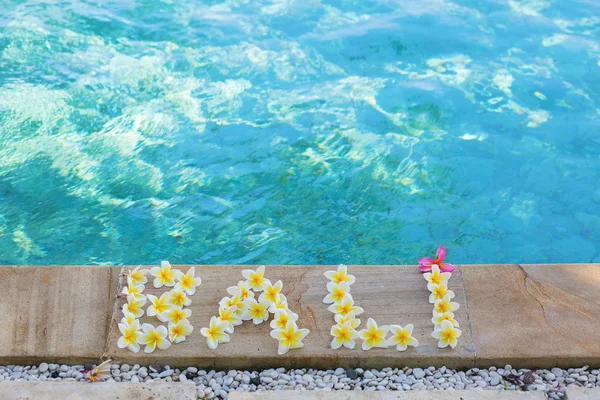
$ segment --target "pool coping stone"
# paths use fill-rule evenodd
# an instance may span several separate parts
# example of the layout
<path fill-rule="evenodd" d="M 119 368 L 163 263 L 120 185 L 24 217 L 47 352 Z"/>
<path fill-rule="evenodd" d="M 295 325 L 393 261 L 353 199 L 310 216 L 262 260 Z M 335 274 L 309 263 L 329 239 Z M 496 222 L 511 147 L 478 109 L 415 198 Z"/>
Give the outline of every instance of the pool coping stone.
<path fill-rule="evenodd" d="M 275 367 L 327 369 L 341 367 L 372 368 L 441 365 L 464 369 L 474 367 L 502 366 L 508 363 L 517 368 L 533 368 L 570 367 L 583 365 L 600 366 L 600 349 L 594 339 L 600 312 L 600 264 L 563 264 L 531 265 L 504 264 L 500 265 L 460 265 L 452 276 L 449 286 L 461 307 L 456 316 L 463 334 L 456 349 L 438 349 L 430 335 L 433 328 L 425 281 L 415 266 L 347 266 L 356 279 L 351 291 L 357 304 L 364 308 L 363 325 L 370 316 L 380 324 L 413 324 L 420 346 L 400 353 L 394 349 L 354 350 L 331 350 L 329 330 L 334 320 L 321 300 L 327 293 L 324 272 L 335 266 L 267 266 L 265 276 L 273 281 L 281 279 L 292 310 L 300 315 L 299 326 L 312 330 L 303 347 L 280 357 L 276 353 L 277 344 L 269 335 L 269 323 L 254 326 L 249 321 L 236 328 L 230 342 L 211 352 L 199 331 L 217 311 L 218 301 L 227 294 L 226 288 L 243 279 L 240 271 L 257 266 L 223 265 L 195 265 L 196 273 L 203 281 L 190 307 L 195 331 L 185 342 L 174 345 L 166 351 L 132 353 L 116 346 L 119 333 L 116 323 L 122 318 L 120 308 L 125 299 L 116 297 L 125 283 L 122 273 L 131 267 L 40 267 L 10 266 L 0 267 L 0 290 L 5 294 L 0 301 L 0 311 L 5 317 L 5 329 L 0 330 L 0 338 L 5 344 L 0 351 L 0 364 L 33 364 L 48 362 L 73 364 L 94 363 L 109 357 L 123 363 L 158 364 L 182 367 L 193 365 L 210 369 L 255 369 Z M 155 289 L 149 282 L 144 293 L 160 294 L 163 290 Z M 142 321 L 158 324 L 158 320 L 144 316 Z M 189 265 L 173 266 L 187 271 Z"/>

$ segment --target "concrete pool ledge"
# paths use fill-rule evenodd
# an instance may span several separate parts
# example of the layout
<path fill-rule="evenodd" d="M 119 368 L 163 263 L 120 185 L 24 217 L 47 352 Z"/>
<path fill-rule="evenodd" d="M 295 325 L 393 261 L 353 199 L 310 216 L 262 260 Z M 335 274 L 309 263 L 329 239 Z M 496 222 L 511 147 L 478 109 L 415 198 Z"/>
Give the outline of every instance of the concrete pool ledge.
<path fill-rule="evenodd" d="M 131 364 L 162 364 L 220 369 L 256 369 L 272 367 L 298 367 L 329 368 L 359 366 L 366 368 L 442 365 L 457 368 L 484 367 L 509 363 L 515 367 L 568 367 L 584 365 L 600 366 L 600 348 L 597 344 L 597 331 L 600 326 L 600 264 L 511 265 L 461 265 L 453 275 L 449 285 L 461 306 L 456 316 L 463 334 L 456 349 L 438 349 L 435 341 L 430 335 L 433 328 L 425 281 L 415 266 L 348 266 L 357 280 L 351 289 L 356 303 L 365 309 L 362 320 L 372 317 L 380 324 L 414 324 L 419 347 L 400 353 L 391 348 L 367 351 L 331 350 L 329 331 L 334 319 L 321 299 L 326 295 L 324 272 L 332 266 L 267 266 L 266 276 L 273 281 L 281 279 L 292 310 L 300 315 L 299 325 L 310 329 L 311 333 L 305 340 L 305 348 L 280 356 L 275 355 L 277 344 L 270 336 L 268 322 L 255 326 L 248 322 L 236 328 L 231 342 L 211 352 L 199 331 L 217 311 L 219 299 L 227 295 L 226 289 L 242 279 L 241 270 L 250 266 L 196 266 L 196 273 L 204 280 L 190 305 L 195 332 L 184 342 L 152 354 L 134 353 L 115 347 L 119 334 L 116 324 L 121 318 L 120 307 L 125 300 L 116 296 L 125 280 L 121 277 L 122 267 L 35 267 L 13 266 L 0 267 L 0 312 L 3 317 L 3 327 L 0 331 L 0 364 L 35 364 L 45 361 L 74 364 L 97 362 L 104 357 Z M 159 294 L 164 291 L 147 284 L 145 293 Z M 158 323 L 157 319 L 144 316 L 142 322 Z"/>

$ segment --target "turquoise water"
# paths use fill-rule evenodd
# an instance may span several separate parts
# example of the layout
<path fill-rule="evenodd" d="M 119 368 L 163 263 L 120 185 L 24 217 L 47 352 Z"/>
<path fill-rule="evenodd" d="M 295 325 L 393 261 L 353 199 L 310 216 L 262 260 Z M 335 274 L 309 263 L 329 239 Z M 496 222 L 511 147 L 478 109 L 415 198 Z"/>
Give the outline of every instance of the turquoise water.
<path fill-rule="evenodd" d="M 86 264 L 155 263 L 165 258 L 174 263 L 386 264 L 412 263 L 444 244 L 451 263 L 560 262 L 600 262 L 600 2 L 593 0 L 564 1 L 316 0 L 238 1 L 113 0 L 109 1 L 0 0 L 0 264 Z"/>

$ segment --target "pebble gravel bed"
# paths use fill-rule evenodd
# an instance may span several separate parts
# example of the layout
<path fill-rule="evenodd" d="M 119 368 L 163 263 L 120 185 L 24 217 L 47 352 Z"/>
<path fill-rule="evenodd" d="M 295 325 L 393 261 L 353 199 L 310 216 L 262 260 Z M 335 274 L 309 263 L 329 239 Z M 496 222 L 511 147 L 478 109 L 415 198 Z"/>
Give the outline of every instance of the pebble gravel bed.
<path fill-rule="evenodd" d="M 385 368 L 381 370 L 365 370 L 358 368 L 327 370 L 303 369 L 270 369 L 259 372 L 234 370 L 226 371 L 207 371 L 192 367 L 181 369 L 155 365 L 146 366 L 122 364 L 113 364 L 109 381 L 138 382 L 169 381 L 192 382 L 196 384 L 198 399 L 226 399 L 230 391 L 297 390 L 347 390 L 370 391 L 397 390 L 452 390 L 461 389 L 484 390 L 538 390 L 545 391 L 551 399 L 564 399 L 564 390 L 568 387 L 600 387 L 599 370 L 586 367 L 563 369 L 514 369 L 509 365 L 484 369 L 473 368 L 466 371 L 455 370 L 444 367 L 414 368 Z M 85 370 L 91 369 L 93 365 L 64 365 L 43 363 L 35 366 L 0 366 L 0 381 L 9 380 L 50 381 L 85 381 Z"/>

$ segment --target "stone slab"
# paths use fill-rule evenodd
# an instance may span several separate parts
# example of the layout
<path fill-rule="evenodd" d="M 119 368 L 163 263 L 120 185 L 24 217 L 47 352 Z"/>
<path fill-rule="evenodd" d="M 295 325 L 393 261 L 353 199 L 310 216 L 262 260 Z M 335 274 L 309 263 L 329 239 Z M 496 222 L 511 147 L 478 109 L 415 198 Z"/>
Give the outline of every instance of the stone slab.
<path fill-rule="evenodd" d="M 20 364 L 37 363 L 43 361 L 78 363 L 99 360 L 105 347 L 107 330 L 113 301 L 109 295 L 112 269 L 103 267 L 30 267 L 14 266 L 0 268 L 0 315 L 2 315 L 2 329 L 0 329 L 0 361 L 5 364 Z"/>
<path fill-rule="evenodd" d="M 0 398 L 8 400 L 120 400 L 196 400 L 196 389 L 194 383 L 171 383 L 163 382 L 141 383 L 121 383 L 111 382 L 101 383 L 69 382 L 49 382 L 7 381 L 0 383 Z"/>
<path fill-rule="evenodd" d="M 589 365 L 600 366 L 600 347 L 597 342 L 597 333 L 600 326 L 600 266 L 596 264 L 557 264 L 553 265 L 488 265 L 466 266 L 461 267 L 466 293 L 468 310 L 476 355 L 475 364 L 481 367 L 510 364 L 521 367 L 535 367 L 544 368 Z"/>
<path fill-rule="evenodd" d="M 453 274 L 450 285 L 462 307 L 455 313 L 464 333 L 456 349 L 438 349 L 436 340 L 432 338 L 432 305 L 428 303 L 428 293 L 425 281 L 416 267 L 388 266 L 375 267 L 365 266 L 349 266 L 349 272 L 356 276 L 356 282 L 352 287 L 352 294 L 357 304 L 364 308 L 365 312 L 361 317 L 364 325 L 370 316 L 380 324 L 415 324 L 414 334 L 420 343 L 419 347 L 400 352 L 394 349 L 374 349 L 369 351 L 340 349 L 335 351 L 330 348 L 330 328 L 334 321 L 333 316 L 322 301 L 327 292 L 324 272 L 335 268 L 330 266 L 267 266 L 265 276 L 272 281 L 283 280 L 283 293 L 287 296 L 290 308 L 299 315 L 299 326 L 310 329 L 311 333 L 305 340 L 303 349 L 294 350 L 283 356 L 277 356 L 277 342 L 269 336 L 270 328 L 268 322 L 257 326 L 248 321 L 236 328 L 230 343 L 221 345 L 214 351 L 209 349 L 204 338 L 199 331 L 209 323 L 210 317 L 218 312 L 218 301 L 227 295 L 226 288 L 242 280 L 242 270 L 255 267 L 245 266 L 196 266 L 196 273 L 201 276 L 203 283 L 193 298 L 191 322 L 196 330 L 185 342 L 174 345 L 168 350 L 146 354 L 142 351 L 136 353 L 117 348 L 116 343 L 120 335 L 116 325 L 122 317 L 120 306 L 125 302 L 124 298 L 118 299 L 113 317 L 105 356 L 113 358 L 117 361 L 133 364 L 164 364 L 179 366 L 197 365 L 205 368 L 226 369 L 254 369 L 274 367 L 297 367 L 318 368 L 355 367 L 372 368 L 441 365 L 465 368 L 473 366 L 474 354 L 464 306 L 465 299 L 460 273 Z M 166 289 L 156 289 L 148 283 L 145 293 L 160 295 Z M 160 323 L 156 318 L 144 316 L 141 321 L 156 325 Z M 187 266 L 180 269 L 187 271 Z"/>
<path fill-rule="evenodd" d="M 566 395 L 566 399 L 571 400 L 600 400 L 600 388 L 567 388 L 565 393 Z"/>
<path fill-rule="evenodd" d="M 523 392 L 513 391 L 454 390 L 456 391 L 393 391 L 388 392 L 382 391 L 360 392 L 362 391 L 334 391 L 330 392 L 320 391 L 288 391 L 247 393 L 243 392 L 232 392 L 227 399 L 232 400 L 460 400 L 547 400 L 545 392 L 537 391 Z"/>

